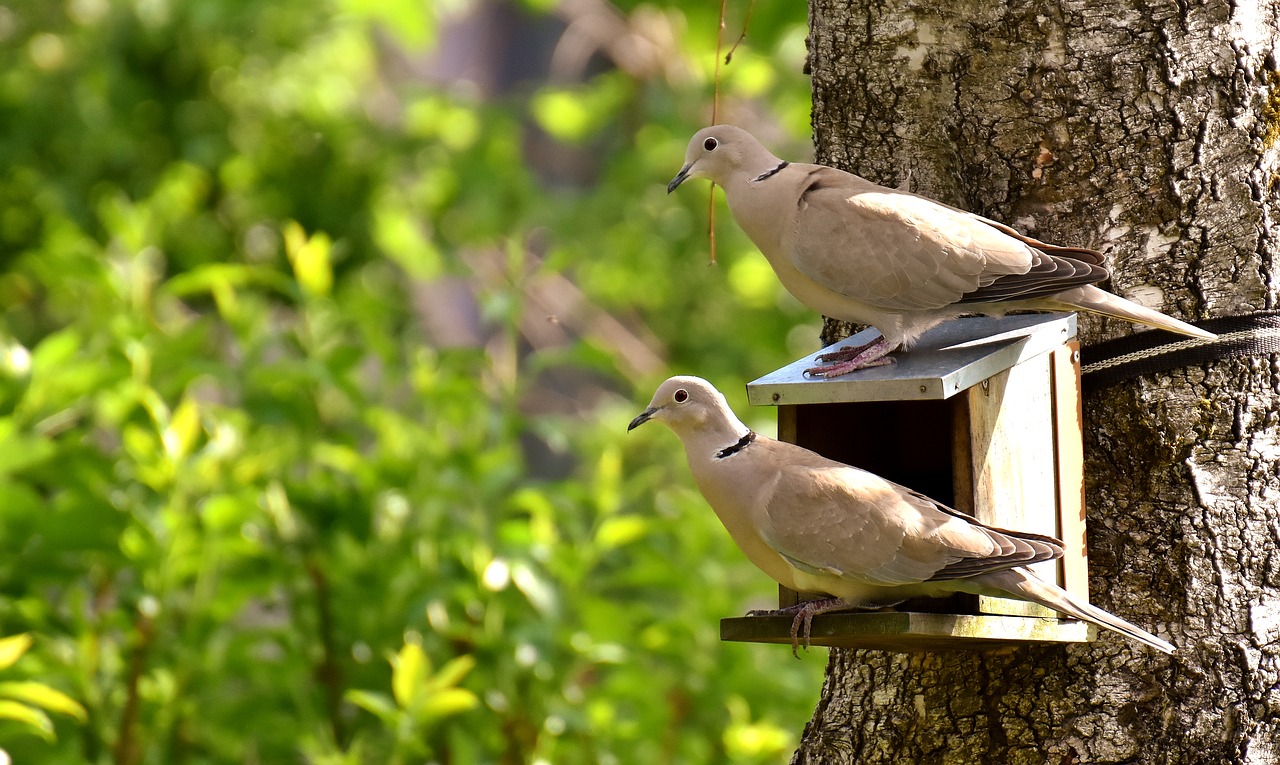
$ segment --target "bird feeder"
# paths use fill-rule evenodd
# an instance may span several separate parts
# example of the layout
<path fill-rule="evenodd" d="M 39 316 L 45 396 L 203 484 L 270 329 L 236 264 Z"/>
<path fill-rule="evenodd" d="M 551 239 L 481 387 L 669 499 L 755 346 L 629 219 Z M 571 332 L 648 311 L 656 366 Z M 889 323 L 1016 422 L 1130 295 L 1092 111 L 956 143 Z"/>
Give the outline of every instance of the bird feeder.
<path fill-rule="evenodd" d="M 1067 545 L 1064 557 L 1032 566 L 1037 575 L 1086 600 L 1088 596 L 1083 487 L 1079 345 L 1074 314 L 1034 314 L 1001 318 L 967 318 L 950 321 L 926 333 L 911 352 L 898 355 L 898 362 L 827 380 L 803 375 L 819 354 L 872 341 L 876 330 L 866 331 L 747 384 L 750 404 L 777 406 L 779 437 L 841 462 L 869 470 L 969 514 L 991 526 L 1057 536 Z M 1009 599 L 959 594 L 945 598 L 911 600 L 891 611 L 827 613 L 813 618 L 811 645 L 907 651 L 994 647 L 1007 644 L 1084 642 L 1092 639 L 1096 628 L 1037 605 Z M 751 616 L 721 620 L 721 640 L 791 644 L 791 616 Z M 795 604 L 802 595 L 780 587 L 780 608 Z"/>

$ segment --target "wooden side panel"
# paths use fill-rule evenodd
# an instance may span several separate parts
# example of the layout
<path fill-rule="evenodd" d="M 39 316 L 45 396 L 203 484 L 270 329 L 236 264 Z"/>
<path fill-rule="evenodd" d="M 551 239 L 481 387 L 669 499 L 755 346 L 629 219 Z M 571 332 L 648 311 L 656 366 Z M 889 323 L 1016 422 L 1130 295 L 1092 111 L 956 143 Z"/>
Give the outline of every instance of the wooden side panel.
<path fill-rule="evenodd" d="M 1056 536 L 1059 532 L 1058 514 L 1057 461 L 1055 456 L 1054 415 L 1051 387 L 1051 354 L 1046 353 L 1001 373 L 968 391 L 974 515 L 981 521 L 994 526 Z M 999 598 L 979 598 L 980 613 L 1047 616 L 1055 613 L 1033 604 Z M 1061 584 L 1058 562 L 1044 562 L 1033 567 L 1038 576 Z"/>
<path fill-rule="evenodd" d="M 797 405 L 781 405 L 776 407 L 778 420 L 777 429 L 777 440 L 798 444 L 797 421 Z M 780 584 L 778 586 L 779 610 L 799 604 L 799 594 Z"/>
<path fill-rule="evenodd" d="M 776 407 L 778 420 L 777 429 L 777 439 L 789 443 L 798 444 L 797 421 L 797 405 L 780 405 Z"/>
<path fill-rule="evenodd" d="M 975 495 L 973 461 L 971 432 L 972 428 L 969 398 L 974 393 L 972 389 L 951 399 L 951 440 L 953 499 L 952 508 L 977 518 L 974 500 Z"/>
<path fill-rule="evenodd" d="M 1057 485 L 1059 493 L 1059 536 L 1068 548 L 1060 564 L 1063 586 L 1074 595 L 1088 600 L 1088 557 L 1086 536 L 1083 467 L 1081 371 L 1078 341 L 1071 341 L 1052 353 L 1052 368 L 1057 464 Z"/>

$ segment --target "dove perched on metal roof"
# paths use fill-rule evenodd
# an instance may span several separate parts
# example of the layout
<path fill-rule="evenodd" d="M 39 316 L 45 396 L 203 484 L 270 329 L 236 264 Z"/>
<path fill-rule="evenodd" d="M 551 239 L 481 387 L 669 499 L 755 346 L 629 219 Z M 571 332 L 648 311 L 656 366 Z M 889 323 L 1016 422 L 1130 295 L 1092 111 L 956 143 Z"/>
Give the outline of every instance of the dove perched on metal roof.
<path fill-rule="evenodd" d="M 802 303 L 828 317 L 876 327 L 883 337 L 868 345 L 831 354 L 822 360 L 838 362 L 809 371 L 827 377 L 893 361 L 885 355 L 898 348 L 908 351 L 923 332 L 948 319 L 965 314 L 1001 315 L 1014 310 L 1083 310 L 1200 338 L 1213 338 L 1213 334 L 1095 287 L 1109 276 L 1102 254 L 1089 249 L 1051 245 L 1023 235 L 1009 227 L 902 190 L 886 188 L 834 167 L 781 161 L 744 129 L 725 124 L 701 129 L 688 144 L 684 165 L 668 186 L 669 193 L 690 178 L 706 178 L 722 187 L 734 218 L 767 259 L 785 288 Z"/>

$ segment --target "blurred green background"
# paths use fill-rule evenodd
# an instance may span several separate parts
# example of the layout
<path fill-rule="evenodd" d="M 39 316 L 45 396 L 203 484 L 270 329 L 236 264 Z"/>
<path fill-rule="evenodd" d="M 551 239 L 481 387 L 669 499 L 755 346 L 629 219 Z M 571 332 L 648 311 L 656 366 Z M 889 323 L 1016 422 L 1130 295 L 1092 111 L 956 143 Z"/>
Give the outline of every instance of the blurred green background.
<path fill-rule="evenodd" d="M 710 120 L 719 4 L 617 0 L 274 0 L 15 0 L 0 6 L 0 538 L 0 749 L 16 763 L 744 763 L 784 761 L 813 708 L 826 652 L 792 659 L 785 647 L 719 643 L 718 618 L 769 605 L 776 588 L 742 558 L 694 489 L 675 437 L 660 427 L 624 430 L 665 376 L 692 372 L 713 380 L 754 428 L 773 433 L 772 411 L 747 411 L 742 383 L 816 347 L 820 320 L 789 299 L 721 205 L 717 217 L 719 265 L 708 265 L 706 183 L 665 194 L 692 132 Z M 803 3 L 757 3 L 744 42 L 721 74 L 721 119 L 749 126 L 783 157 L 807 156 L 809 107 Z M 746 3 L 730 4 L 725 47 L 744 26 Z"/>

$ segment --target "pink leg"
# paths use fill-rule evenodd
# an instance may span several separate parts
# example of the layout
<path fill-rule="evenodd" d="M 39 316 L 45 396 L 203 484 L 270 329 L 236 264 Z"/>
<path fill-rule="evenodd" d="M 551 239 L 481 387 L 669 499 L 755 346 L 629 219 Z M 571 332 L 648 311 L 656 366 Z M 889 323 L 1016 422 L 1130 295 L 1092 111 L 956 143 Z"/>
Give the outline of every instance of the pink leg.
<path fill-rule="evenodd" d="M 813 367 L 805 370 L 805 374 L 829 379 L 861 369 L 893 363 L 895 360 L 887 355 L 892 349 L 882 336 L 864 345 L 839 350 L 818 356 L 817 360 L 823 362 L 836 362 Z"/>

